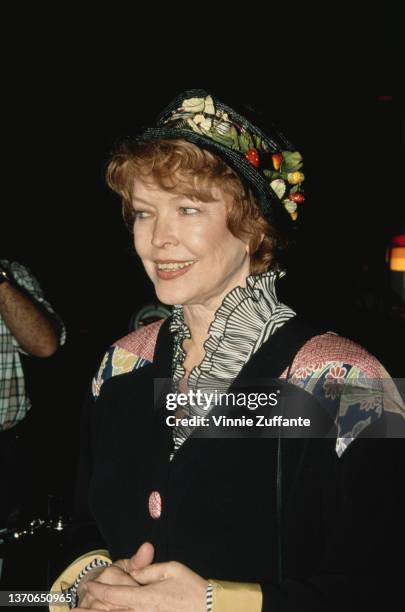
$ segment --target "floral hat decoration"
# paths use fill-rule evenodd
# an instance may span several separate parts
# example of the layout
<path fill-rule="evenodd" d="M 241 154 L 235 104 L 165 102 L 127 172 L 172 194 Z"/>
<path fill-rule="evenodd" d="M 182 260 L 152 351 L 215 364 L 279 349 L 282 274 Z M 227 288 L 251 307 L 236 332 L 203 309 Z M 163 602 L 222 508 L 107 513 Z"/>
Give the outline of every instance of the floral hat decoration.
<path fill-rule="evenodd" d="M 284 226 L 297 220 L 300 207 L 305 200 L 303 184 L 305 177 L 302 171 L 302 156 L 284 136 L 275 130 L 272 136 L 267 135 L 247 119 L 204 90 L 187 90 L 175 98 L 157 118 L 156 126 L 144 129 L 137 137 L 137 141 L 168 139 L 183 139 L 210 150 L 223 158 L 249 185 L 258 197 L 263 215 L 271 223 Z"/>

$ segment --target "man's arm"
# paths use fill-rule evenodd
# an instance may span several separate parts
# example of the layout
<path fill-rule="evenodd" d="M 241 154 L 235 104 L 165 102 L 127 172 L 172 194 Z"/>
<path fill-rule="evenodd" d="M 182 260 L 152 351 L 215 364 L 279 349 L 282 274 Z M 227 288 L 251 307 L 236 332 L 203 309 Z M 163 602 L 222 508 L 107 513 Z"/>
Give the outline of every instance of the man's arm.
<path fill-rule="evenodd" d="M 24 351 L 31 355 L 39 357 L 49 357 L 55 353 L 59 345 L 60 326 L 57 320 L 37 301 L 25 290 L 12 281 L 10 275 L 6 272 L 7 276 L 2 275 L 4 280 L 0 285 L 0 314 L 11 333 Z"/>

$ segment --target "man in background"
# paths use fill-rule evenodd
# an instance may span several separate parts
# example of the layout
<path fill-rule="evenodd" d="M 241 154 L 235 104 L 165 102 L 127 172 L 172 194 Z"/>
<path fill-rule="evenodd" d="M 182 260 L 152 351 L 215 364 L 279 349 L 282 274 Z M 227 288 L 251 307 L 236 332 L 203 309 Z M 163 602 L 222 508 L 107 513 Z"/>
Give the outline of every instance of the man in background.
<path fill-rule="evenodd" d="M 52 356 L 65 339 L 65 330 L 61 321 L 45 298 L 38 282 L 28 269 L 19 263 L 0 259 L 0 469 L 1 473 L 0 488 L 0 527 L 6 526 L 21 502 L 26 488 L 32 477 L 30 470 L 33 458 L 28 456 L 24 442 L 21 438 L 21 424 L 31 406 L 26 390 L 26 384 L 20 354 L 43 358 Z"/>

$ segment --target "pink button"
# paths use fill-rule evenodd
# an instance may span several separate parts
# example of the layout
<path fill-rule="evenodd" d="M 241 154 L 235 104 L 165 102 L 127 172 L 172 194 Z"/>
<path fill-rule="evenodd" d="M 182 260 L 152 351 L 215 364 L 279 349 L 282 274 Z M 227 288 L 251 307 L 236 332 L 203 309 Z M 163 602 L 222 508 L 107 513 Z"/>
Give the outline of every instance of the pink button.
<path fill-rule="evenodd" d="M 160 518 L 162 510 L 162 502 L 160 494 L 156 491 L 153 491 L 150 495 L 148 504 L 150 516 L 154 519 L 156 519 Z"/>

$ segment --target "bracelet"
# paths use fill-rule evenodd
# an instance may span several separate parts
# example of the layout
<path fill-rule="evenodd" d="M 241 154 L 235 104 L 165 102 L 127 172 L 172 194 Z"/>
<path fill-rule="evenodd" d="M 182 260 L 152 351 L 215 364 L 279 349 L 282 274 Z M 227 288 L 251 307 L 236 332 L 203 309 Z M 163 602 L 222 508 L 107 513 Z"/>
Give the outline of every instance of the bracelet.
<path fill-rule="evenodd" d="M 103 567 L 108 567 L 112 563 L 99 559 L 95 558 L 81 570 L 72 586 L 67 590 L 71 596 L 71 600 L 69 604 L 70 609 L 77 607 L 78 601 L 78 597 L 77 590 L 82 579 L 87 573 L 93 569 Z"/>
<path fill-rule="evenodd" d="M 212 612 L 213 596 L 213 586 L 210 582 L 209 584 L 206 591 L 206 602 L 207 612 Z"/>

